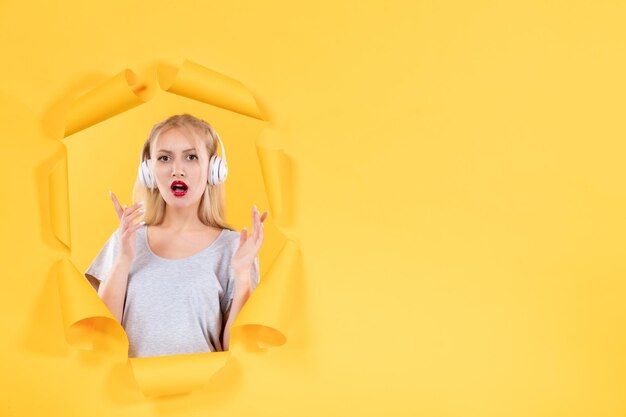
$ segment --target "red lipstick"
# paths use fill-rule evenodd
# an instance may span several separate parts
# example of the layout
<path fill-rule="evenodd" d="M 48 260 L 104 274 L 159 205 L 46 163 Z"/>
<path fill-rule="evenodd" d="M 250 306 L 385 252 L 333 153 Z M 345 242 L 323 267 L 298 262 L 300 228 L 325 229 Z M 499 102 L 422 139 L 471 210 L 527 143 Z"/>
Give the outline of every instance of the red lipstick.
<path fill-rule="evenodd" d="M 178 180 L 176 180 L 171 183 L 170 187 L 174 196 L 179 197 L 186 195 L 188 188 L 187 184 L 185 182 Z"/>

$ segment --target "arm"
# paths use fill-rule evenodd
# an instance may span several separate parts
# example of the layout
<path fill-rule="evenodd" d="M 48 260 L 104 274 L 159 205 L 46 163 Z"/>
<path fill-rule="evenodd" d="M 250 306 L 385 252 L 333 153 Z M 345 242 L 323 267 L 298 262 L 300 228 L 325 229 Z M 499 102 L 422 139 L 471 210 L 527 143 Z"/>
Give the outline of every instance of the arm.
<path fill-rule="evenodd" d="M 252 220 L 253 225 L 251 234 L 248 238 L 247 228 L 244 228 L 240 234 L 239 246 L 233 257 L 231 264 L 234 274 L 235 287 L 233 293 L 233 299 L 228 317 L 224 329 L 222 339 L 222 347 L 224 351 L 228 350 L 230 342 L 230 328 L 249 297 L 251 292 L 251 285 L 253 266 L 263 240 L 263 222 L 267 216 L 267 211 L 261 216 L 256 206 L 253 207 Z"/>
<path fill-rule="evenodd" d="M 140 222 L 132 224 L 134 218 L 143 213 L 144 209 L 136 211 L 144 204 L 141 201 L 127 208 L 125 204 L 123 208 L 113 193 L 110 190 L 109 193 L 114 205 L 116 213 L 121 222 L 120 227 L 116 232 L 117 237 L 112 236 L 112 244 L 116 248 L 114 253 L 121 251 L 116 257 L 109 275 L 106 280 L 99 285 L 98 290 L 98 295 L 116 318 L 120 324 L 122 323 L 123 311 L 127 288 L 129 271 L 134 255 L 134 236 L 137 229 L 143 226 L 144 222 Z M 121 232 L 130 230 L 130 234 L 124 234 Z M 121 243 L 121 250 L 119 247 Z"/>
<path fill-rule="evenodd" d="M 126 293 L 130 264 L 131 262 L 122 257 L 118 257 L 115 262 L 108 278 L 99 286 L 98 295 L 116 318 L 121 325 L 122 322 L 123 310 Z"/>
<path fill-rule="evenodd" d="M 226 352 L 229 348 L 230 340 L 230 328 L 241 310 L 250 296 L 250 279 L 251 271 L 243 271 L 241 272 L 235 272 L 235 287 L 233 295 L 233 299 L 226 323 L 224 327 L 222 338 L 222 350 Z"/>

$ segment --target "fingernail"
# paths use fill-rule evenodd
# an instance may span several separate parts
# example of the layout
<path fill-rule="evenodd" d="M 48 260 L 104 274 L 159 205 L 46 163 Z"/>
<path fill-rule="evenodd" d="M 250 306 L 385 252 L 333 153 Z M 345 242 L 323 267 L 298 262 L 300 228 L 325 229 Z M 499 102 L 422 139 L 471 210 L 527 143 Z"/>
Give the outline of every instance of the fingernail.
<path fill-rule="evenodd" d="M 254 210 L 257 211 L 258 211 L 258 209 L 256 205 L 254 205 Z"/>
<path fill-rule="evenodd" d="M 109 196 L 112 197 L 112 191 L 109 190 Z"/>
<path fill-rule="evenodd" d="M 145 221 L 141 221 L 140 224 L 144 225 L 146 222 Z"/>

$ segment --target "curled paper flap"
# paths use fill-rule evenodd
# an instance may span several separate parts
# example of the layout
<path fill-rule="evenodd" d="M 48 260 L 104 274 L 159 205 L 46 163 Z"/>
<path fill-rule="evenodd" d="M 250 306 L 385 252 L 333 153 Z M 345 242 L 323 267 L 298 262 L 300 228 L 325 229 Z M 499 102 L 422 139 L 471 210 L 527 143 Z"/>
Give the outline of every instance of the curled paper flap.
<path fill-rule="evenodd" d="M 161 66 L 158 72 L 159 84 L 163 90 L 186 97 L 262 120 L 263 118 L 258 107 L 256 100 L 252 94 L 241 82 L 222 74 L 187 60 L 186 59 L 178 72 L 173 71 L 171 67 Z"/>
<path fill-rule="evenodd" d="M 49 176 L 49 180 L 50 212 L 52 229 L 57 238 L 69 248 L 70 244 L 69 202 L 67 162 L 66 151 L 63 158 L 56 163 L 52 169 Z"/>
<path fill-rule="evenodd" d="M 128 339 L 122 327 L 98 297 L 89 283 L 84 277 L 68 259 L 64 259 L 59 263 L 57 277 L 59 294 L 66 339 L 69 344 L 79 349 L 86 350 L 96 348 L 111 351 L 128 353 Z"/>
<path fill-rule="evenodd" d="M 65 132 L 65 137 L 121 113 L 143 103 L 147 97 L 141 98 L 141 92 L 145 90 L 145 85 L 137 83 L 137 77 L 131 70 L 127 69 L 120 73 L 77 99 L 71 106 L 68 114 Z"/>
<path fill-rule="evenodd" d="M 269 203 L 277 225 L 283 233 L 287 232 L 284 228 L 289 226 L 293 221 L 293 202 L 292 198 L 294 189 L 292 188 L 293 172 L 291 168 L 289 159 L 282 148 L 275 129 L 267 127 L 262 131 L 261 136 L 257 142 L 257 152 Z"/>
<path fill-rule="evenodd" d="M 213 352 L 207 353 L 189 354 L 140 358 L 130 358 L 129 362 L 136 380 L 143 394 L 148 397 L 185 393 L 199 389 L 206 385 L 214 374 L 225 365 L 229 352 Z"/>
<path fill-rule="evenodd" d="M 180 70 L 162 63 L 157 70 L 159 85 L 165 91 L 255 118 L 264 121 L 255 98 L 252 94 L 241 82 L 188 60 L 184 60 Z M 138 82 L 138 77 L 132 70 L 125 70 L 81 96 L 71 105 L 66 118 L 65 137 L 119 114 L 148 101 L 152 98 L 154 92 L 146 83 Z"/>
<path fill-rule="evenodd" d="M 287 240 L 281 251 L 272 264 L 264 279 L 255 290 L 255 296 L 250 298 L 235 320 L 231 334 L 238 339 L 250 350 L 256 350 L 266 347 L 283 345 L 286 341 L 285 330 L 288 326 L 290 315 L 289 302 L 292 298 L 292 285 L 295 272 L 295 264 L 298 257 L 298 249 L 294 242 Z"/>

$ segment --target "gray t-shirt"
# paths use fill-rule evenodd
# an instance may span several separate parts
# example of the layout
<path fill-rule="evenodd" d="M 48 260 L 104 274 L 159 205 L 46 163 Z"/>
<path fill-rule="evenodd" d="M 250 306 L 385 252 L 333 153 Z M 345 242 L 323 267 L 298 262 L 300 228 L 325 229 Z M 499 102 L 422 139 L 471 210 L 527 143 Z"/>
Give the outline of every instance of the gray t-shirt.
<path fill-rule="evenodd" d="M 122 324 L 129 338 L 129 357 L 142 357 L 218 351 L 222 351 L 221 338 L 222 329 L 228 317 L 233 299 L 234 285 L 234 274 L 231 261 L 239 245 L 240 233 L 226 229 L 207 247 L 192 255 L 181 259 L 166 259 L 154 254 L 147 243 L 147 227 L 143 226 L 135 232 L 135 257 L 130 265 L 127 289 L 123 312 Z M 97 292 L 100 282 L 108 278 L 119 250 L 119 228 L 109 238 L 85 273 L 87 278 Z M 260 278 L 258 256 L 254 261 L 251 276 L 251 291 L 257 286 Z"/>

